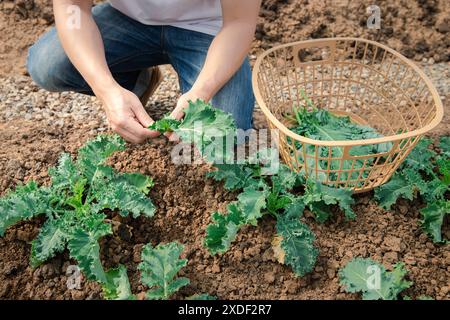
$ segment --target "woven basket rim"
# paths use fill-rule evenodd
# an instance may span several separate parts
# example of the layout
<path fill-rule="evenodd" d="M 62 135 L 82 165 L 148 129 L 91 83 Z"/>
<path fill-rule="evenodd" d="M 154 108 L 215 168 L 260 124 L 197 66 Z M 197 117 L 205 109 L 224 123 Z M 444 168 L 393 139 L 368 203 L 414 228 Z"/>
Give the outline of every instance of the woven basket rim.
<path fill-rule="evenodd" d="M 422 135 L 436 127 L 440 123 L 443 118 L 443 105 L 438 92 L 431 80 L 415 63 L 396 51 L 378 42 L 362 38 L 346 37 L 337 37 L 333 38 L 324 38 L 302 41 L 291 42 L 273 47 L 263 52 L 257 59 L 253 68 L 252 75 L 252 85 L 256 101 L 267 118 L 284 134 L 298 141 L 309 144 L 320 146 L 350 146 L 376 144 L 399 141 L 404 139 Z M 309 138 L 296 134 L 288 128 L 275 117 L 265 103 L 258 85 L 258 74 L 262 61 L 271 53 L 280 49 L 297 45 L 330 42 L 336 42 L 339 41 L 356 41 L 371 44 L 379 47 L 391 53 L 415 71 L 424 81 L 433 98 L 434 103 L 436 110 L 435 116 L 430 123 L 420 128 L 404 133 L 376 138 L 356 140 L 337 140 L 333 141 L 325 140 L 318 140 Z"/>

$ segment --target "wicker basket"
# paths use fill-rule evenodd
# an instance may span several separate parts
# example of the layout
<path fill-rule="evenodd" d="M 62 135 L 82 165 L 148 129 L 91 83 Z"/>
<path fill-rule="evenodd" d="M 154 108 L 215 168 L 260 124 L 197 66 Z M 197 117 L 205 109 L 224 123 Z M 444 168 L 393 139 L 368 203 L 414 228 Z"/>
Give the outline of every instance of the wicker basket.
<path fill-rule="evenodd" d="M 377 42 L 353 38 L 333 38 L 296 42 L 275 47 L 265 52 L 257 59 L 253 72 L 253 87 L 258 104 L 264 113 L 270 128 L 278 134 L 279 148 L 283 160 L 294 170 L 299 171 L 303 170 L 306 174 L 334 186 L 351 188 L 356 192 L 368 191 L 386 182 L 424 134 L 438 125 L 443 116 L 443 108 L 437 91 L 427 76 L 413 63 L 397 52 Z M 306 105 L 306 96 L 319 108 L 324 108 L 337 115 L 348 115 L 353 122 L 370 126 L 383 136 L 364 140 L 329 141 L 312 139 L 296 134 L 288 128 L 292 126 L 286 115 L 292 114 L 294 106 Z M 387 151 L 381 153 L 352 156 L 352 147 L 388 145 Z M 335 170 L 330 168 L 330 162 L 333 161 Z M 340 164 L 336 170 L 336 160 Z"/>

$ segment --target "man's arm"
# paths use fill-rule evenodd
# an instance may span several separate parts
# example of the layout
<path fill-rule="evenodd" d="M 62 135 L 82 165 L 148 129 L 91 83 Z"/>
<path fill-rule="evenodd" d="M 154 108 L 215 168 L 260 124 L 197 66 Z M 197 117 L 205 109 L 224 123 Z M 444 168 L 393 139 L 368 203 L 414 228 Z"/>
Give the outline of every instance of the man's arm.
<path fill-rule="evenodd" d="M 249 51 L 254 36 L 261 0 L 222 0 L 223 26 L 221 30 L 212 42 L 207 54 L 206 60 L 202 70 L 199 75 L 192 88 L 179 99 L 176 109 L 171 114 L 178 119 L 183 116 L 182 110 L 187 106 L 187 101 L 199 98 L 208 101 L 222 88 L 240 67 Z"/>
<path fill-rule="evenodd" d="M 92 16 L 91 9 L 93 0 L 53 0 L 53 5 L 56 27 L 61 43 L 69 59 L 90 86 L 94 93 L 102 102 L 112 129 L 118 133 L 128 141 L 136 143 L 143 142 L 146 138 L 153 137 L 158 134 L 145 128 L 153 122 L 145 111 L 138 98 L 131 92 L 120 86 L 114 79 L 109 69 L 106 61 L 103 41 L 98 28 Z M 79 24 L 70 23 L 74 18 L 70 6 L 77 6 L 80 10 L 80 19 Z"/>

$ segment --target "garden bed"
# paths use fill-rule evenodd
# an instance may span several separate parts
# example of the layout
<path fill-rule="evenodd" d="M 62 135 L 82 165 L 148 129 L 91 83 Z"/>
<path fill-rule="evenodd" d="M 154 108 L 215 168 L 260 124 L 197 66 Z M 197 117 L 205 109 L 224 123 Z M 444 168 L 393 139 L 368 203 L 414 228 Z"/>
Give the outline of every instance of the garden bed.
<path fill-rule="evenodd" d="M 170 159 L 171 144 L 161 138 L 144 145 L 132 146 L 113 156 L 108 162 L 121 172 L 140 172 L 152 177 L 156 183 L 149 194 L 157 208 L 154 218 L 124 218 L 113 212 L 107 214 L 112 219 L 114 234 L 101 239 L 101 256 L 105 269 L 121 263 L 126 265 L 133 292 L 143 299 L 145 289 L 139 283 L 138 266 L 143 245 L 177 241 L 185 245 L 183 256 L 189 262 L 180 274 L 190 279 L 190 284 L 173 297 L 180 298 L 196 293 L 205 292 L 223 299 L 360 299 L 359 295 L 346 293 L 339 283 L 338 272 L 353 256 L 370 257 L 391 269 L 396 262 L 404 262 L 408 271 L 407 279 L 415 283 L 403 293 L 415 298 L 424 294 L 437 299 L 449 299 L 450 256 L 447 245 L 436 244 L 421 230 L 419 210 L 426 205 L 419 199 L 412 201 L 400 200 L 388 211 L 379 207 L 371 192 L 354 196 L 356 220 L 348 221 L 339 213 L 324 224 L 315 223 L 312 213 L 306 212 L 304 220 L 316 235 L 316 245 L 320 252 L 314 271 L 302 277 L 296 277 L 290 268 L 275 261 L 271 244 L 275 229 L 275 220 L 266 215 L 257 227 L 243 227 L 229 251 L 220 256 L 211 256 L 203 244 L 207 225 L 211 223 L 211 214 L 215 211 L 225 212 L 228 204 L 236 199 L 237 194 L 224 189 L 222 184 L 204 177 L 211 168 L 206 165 L 175 166 Z M 26 49 L 52 24 L 50 1 L 19 1 L 23 3 L 33 2 L 36 6 L 16 10 L 11 1 L 3 1 L 0 5 L 0 42 L 5 45 L 0 50 L 0 195 L 19 184 L 32 180 L 42 184 L 49 184 L 48 168 L 55 165 L 61 152 L 69 152 L 75 157 L 80 146 L 98 134 L 108 130 L 103 112 L 95 99 L 72 93 L 47 93 L 32 84 L 24 68 Z M 442 124 L 430 134 L 436 141 L 439 136 L 450 134 L 450 125 L 448 113 L 450 99 L 448 25 L 445 1 L 390 1 L 383 21 L 387 27 L 379 31 L 368 31 L 364 24 L 366 1 L 352 1 L 348 8 L 320 1 L 287 1 L 265 0 L 252 51 L 252 58 L 266 48 L 282 42 L 332 36 L 360 36 L 382 42 L 417 61 L 431 77 L 443 99 L 445 114 Z M 66 272 L 69 265 L 75 264 L 66 251 L 35 269 L 29 266 L 31 241 L 35 238 L 44 219 L 37 218 L 12 226 L 0 240 L 0 299 L 101 299 L 102 291 L 98 283 L 83 280 L 80 290 L 68 289 Z M 151 115 L 158 119 L 176 104 L 177 88 L 176 77 L 171 69 L 164 68 L 165 81 L 147 106 Z M 258 129 L 265 126 L 261 111 L 255 110 L 255 124 Z M 447 221 L 442 230 L 445 238 L 450 239 L 450 230 Z M 409 16 L 411 21 L 402 21 Z"/>
<path fill-rule="evenodd" d="M 271 218 L 265 217 L 258 227 L 244 227 L 229 251 L 222 256 L 212 257 L 203 246 L 206 226 L 210 223 L 211 213 L 216 210 L 224 211 L 227 204 L 235 199 L 235 194 L 225 191 L 221 184 L 205 178 L 205 173 L 210 169 L 207 165 L 175 166 L 170 159 L 171 145 L 159 139 L 150 144 L 130 147 L 112 157 L 110 161 L 118 171 L 139 172 L 154 177 L 155 185 L 149 195 L 158 208 L 155 217 L 131 219 L 112 213 L 114 234 L 101 241 L 102 260 L 106 268 L 122 263 L 127 266 L 133 292 L 138 293 L 145 291 L 139 284 L 138 266 L 142 246 L 148 242 L 154 244 L 176 241 L 186 244 L 183 256 L 190 260 L 181 274 L 191 280 L 191 284 L 180 292 L 179 297 L 204 291 L 223 299 L 355 299 L 356 295 L 345 293 L 338 280 L 338 270 L 354 256 L 369 256 L 389 267 L 399 261 L 405 261 L 409 279 L 415 284 L 405 292 L 413 297 L 425 295 L 440 299 L 448 299 L 448 268 L 450 257 L 445 246 L 433 244 L 419 226 L 419 209 L 424 205 L 419 201 L 410 202 L 401 200 L 389 212 L 379 208 L 370 193 L 356 196 L 356 203 L 353 207 L 357 215 L 356 221 L 347 221 L 340 215 L 333 216 L 332 220 L 322 225 L 312 221 L 312 215 L 307 215 L 307 222 L 315 233 L 320 254 L 314 272 L 297 279 L 290 268 L 275 261 L 271 245 L 275 223 Z M 70 299 L 101 298 L 101 289 L 96 283 L 83 281 L 81 290 L 68 289 L 66 271 L 68 265 L 73 264 L 67 253 L 60 255 L 34 270 L 29 266 L 30 242 L 36 235 L 43 220 L 38 218 L 28 222 L 23 222 L 9 229 L 0 241 L 0 297 L 16 299 Z M 95 128 L 75 123 L 66 128 L 53 127 L 25 121 L 18 121 L 0 125 L 0 138 L 3 142 L 0 154 L 0 175 L 10 180 L 2 183 L 1 192 L 19 182 L 34 179 L 41 183 L 49 183 L 47 168 L 55 164 L 61 151 L 66 151 L 75 155 L 78 148 L 88 139 L 95 135 Z M 442 231 L 449 237 L 447 224 Z"/>

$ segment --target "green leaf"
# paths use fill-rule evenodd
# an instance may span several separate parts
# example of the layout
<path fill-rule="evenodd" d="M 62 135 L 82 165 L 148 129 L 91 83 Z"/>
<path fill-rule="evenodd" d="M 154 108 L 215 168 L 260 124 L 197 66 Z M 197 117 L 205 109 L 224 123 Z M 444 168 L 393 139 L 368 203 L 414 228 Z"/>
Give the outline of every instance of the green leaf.
<path fill-rule="evenodd" d="M 174 119 L 169 116 L 165 116 L 165 117 L 157 121 L 156 121 L 148 127 L 148 129 L 153 130 L 159 131 L 160 133 L 164 133 L 168 132 L 173 131 L 180 125 L 180 121 Z"/>
<path fill-rule="evenodd" d="M 154 185 L 153 180 L 151 177 L 138 173 L 121 173 L 117 175 L 117 176 L 114 180 L 114 182 L 123 182 L 134 187 L 140 192 L 147 194 L 153 186 Z"/>
<path fill-rule="evenodd" d="M 272 192 L 268 195 L 267 200 L 267 210 L 271 213 L 275 215 L 276 215 L 278 211 L 285 208 L 291 204 L 292 200 L 292 195 L 284 195 L 286 194 L 281 195 Z"/>
<path fill-rule="evenodd" d="M 277 232 L 277 236 L 281 239 L 280 248 L 283 254 L 280 262 L 291 266 L 297 276 L 301 276 L 313 270 L 318 254 L 318 250 L 314 245 L 315 238 L 314 234 L 307 225 L 296 219 L 291 219 L 284 215 L 278 217 L 276 226 Z"/>
<path fill-rule="evenodd" d="M 294 109 L 294 114 L 297 124 L 291 130 L 298 134 L 312 139 L 333 141 L 342 140 L 363 140 L 382 137 L 375 129 L 355 123 L 348 117 L 337 116 L 324 109 L 318 109 L 312 105 L 312 112 L 305 108 Z M 302 155 L 302 160 L 304 151 L 307 155 L 307 165 L 308 175 L 315 176 L 317 170 L 327 168 L 331 169 L 330 180 L 336 180 L 338 176 L 337 170 L 341 171 L 339 178 L 343 180 L 357 178 L 362 167 L 367 164 L 367 160 L 364 160 L 356 158 L 349 161 L 333 160 L 328 161 L 331 152 L 331 158 L 340 159 L 344 156 L 344 151 L 343 147 L 318 147 L 317 149 L 312 145 L 307 146 L 305 151 L 302 145 L 296 142 L 297 154 Z M 371 154 L 380 154 L 388 152 L 392 147 L 392 143 L 383 143 L 379 144 L 354 146 L 350 150 L 350 156 L 363 156 Z M 323 182 L 324 177 L 324 173 L 318 173 L 318 181 Z M 355 170 L 351 177 L 344 171 L 351 169 Z M 313 161 L 316 157 L 316 153 L 322 159 L 317 162 Z M 364 172 L 363 176 L 368 174 Z"/>
<path fill-rule="evenodd" d="M 106 300 L 136 300 L 135 296 L 132 294 L 130 285 L 128 277 L 126 267 L 121 264 L 118 268 L 112 269 L 105 273 L 106 283 L 102 284 L 103 294 Z"/>
<path fill-rule="evenodd" d="M 441 150 L 441 154 L 445 155 L 445 157 L 449 158 L 450 156 L 450 136 L 443 136 L 439 138 L 441 139 L 440 140 L 439 147 Z"/>
<path fill-rule="evenodd" d="M 402 291 L 408 288 L 412 285 L 412 282 L 408 281 L 404 279 L 408 272 L 405 267 L 404 263 L 400 262 L 400 263 L 395 264 L 394 268 L 389 274 L 387 277 L 389 279 L 390 283 L 389 287 L 392 299 L 396 299 Z"/>
<path fill-rule="evenodd" d="M 437 158 L 436 163 L 437 163 L 439 172 L 442 176 L 442 184 L 445 188 L 447 192 L 448 189 L 450 184 L 450 160 L 447 156 L 447 158 L 438 157 L 440 158 Z"/>
<path fill-rule="evenodd" d="M 67 232 L 65 222 L 63 219 L 49 219 L 42 225 L 41 229 L 37 238 L 32 241 L 32 246 L 30 260 L 31 264 L 34 268 L 38 266 L 43 262 L 52 257 L 57 253 L 62 252 L 65 248 L 67 241 Z"/>
<path fill-rule="evenodd" d="M 120 136 L 116 135 L 99 135 L 94 139 L 87 142 L 84 146 L 79 149 L 78 153 L 77 166 L 84 177 L 88 178 L 88 182 L 91 182 L 95 175 L 99 166 L 104 164 L 107 158 L 115 152 L 119 151 L 123 151 L 125 148 L 125 142 Z"/>
<path fill-rule="evenodd" d="M 374 261 L 370 259 L 358 258 L 354 258 L 346 264 L 344 268 L 339 271 L 341 285 L 344 285 L 346 291 L 352 293 L 361 292 L 365 292 L 369 290 L 368 287 L 372 287 L 369 283 L 369 278 L 374 274 L 375 270 L 380 272 L 380 275 L 386 272 L 385 268 L 381 265 Z"/>
<path fill-rule="evenodd" d="M 188 107 L 183 110 L 185 115 L 181 121 L 177 121 L 167 116 L 162 119 L 157 121 L 148 128 L 152 130 L 157 130 L 162 133 L 173 131 L 177 134 L 184 143 L 193 143 L 204 157 L 206 157 L 209 161 L 225 163 L 232 159 L 233 155 L 230 151 L 234 144 L 234 139 L 232 139 L 230 146 L 226 146 L 225 138 L 229 137 L 234 138 L 236 126 L 231 115 L 215 108 L 210 104 L 198 99 L 196 102 L 189 101 Z"/>
<path fill-rule="evenodd" d="M 399 173 L 395 173 L 388 182 L 382 185 L 375 189 L 375 198 L 382 208 L 389 210 L 395 202 L 399 199 L 397 198 L 402 198 L 411 200 L 414 198 L 415 190 L 415 186 L 410 184 L 405 175 Z"/>
<path fill-rule="evenodd" d="M 298 174 L 290 169 L 288 166 L 284 165 L 280 165 L 279 170 L 277 174 L 271 176 L 272 184 L 272 192 L 275 193 L 285 193 L 292 189 L 293 189 L 297 182 L 298 178 Z"/>
<path fill-rule="evenodd" d="M 322 222 L 329 218 L 331 211 L 331 205 L 338 205 L 344 212 L 346 218 L 352 220 L 357 217 L 351 207 L 354 202 L 352 196 L 352 192 L 350 189 L 336 188 L 321 184 L 320 182 L 308 179 L 303 197 L 303 201 L 309 208 L 309 209 L 315 213 L 318 220 Z"/>
<path fill-rule="evenodd" d="M 87 207 L 86 206 L 83 202 L 83 198 L 85 190 L 87 180 L 85 179 L 81 179 L 77 181 L 76 181 L 74 185 L 72 187 L 72 196 L 68 197 L 65 202 L 66 204 L 70 205 L 73 209 L 81 211 L 85 209 Z"/>
<path fill-rule="evenodd" d="M 428 174 L 433 174 L 432 165 L 431 167 L 432 159 L 437 155 L 434 151 L 430 149 L 430 145 L 432 144 L 432 140 L 428 138 L 422 138 L 416 145 L 410 153 L 405 159 L 401 166 L 401 169 L 407 168 L 411 169 L 417 173 L 422 172 Z"/>
<path fill-rule="evenodd" d="M 94 191 L 91 196 L 97 200 L 98 204 L 98 208 L 102 209 L 119 210 L 122 216 L 126 216 L 131 213 L 134 219 L 142 214 L 147 217 L 152 217 L 155 212 L 155 207 L 151 200 L 148 198 L 134 186 L 123 182 L 118 182 L 102 179 L 104 178 L 98 178 L 93 181 L 94 187 Z"/>
<path fill-rule="evenodd" d="M 198 146 L 200 146 L 205 143 L 212 142 L 213 137 L 227 136 L 234 131 L 235 127 L 234 121 L 230 114 L 224 112 L 199 99 L 194 102 L 190 101 L 188 107 L 184 110 L 185 115 L 180 125 L 175 131 L 185 142 L 191 141 Z M 201 130 L 197 127 L 195 127 L 201 124 Z"/>
<path fill-rule="evenodd" d="M 174 242 L 166 244 L 161 244 L 153 248 L 150 243 L 144 247 L 142 253 L 142 261 L 138 267 L 141 272 L 141 282 L 150 288 L 147 294 L 147 298 L 152 299 L 168 299 L 182 287 L 189 284 L 189 279 L 183 277 L 179 278 L 176 277 L 181 268 L 187 264 L 187 259 L 180 259 L 180 255 L 184 248 L 181 244 Z"/>
<path fill-rule="evenodd" d="M 48 169 L 52 183 L 50 187 L 38 187 L 34 181 L 24 186 L 20 186 L 0 199 L 0 237 L 8 227 L 21 220 L 31 218 L 39 214 L 46 214 L 47 218 L 37 238 L 33 240 L 30 258 L 32 266 L 36 266 L 68 247 L 71 257 L 77 260 L 82 271 L 87 278 L 101 283 L 105 291 L 105 297 L 118 299 L 133 298 L 129 289 L 129 283 L 125 268 L 121 267 L 105 272 L 100 261 L 98 239 L 112 233 L 110 225 L 104 222 L 105 215 L 100 212 L 104 209 L 120 210 L 122 215 L 132 213 L 134 217 L 142 213 L 150 217 L 154 214 L 155 208 L 150 199 L 145 196 L 153 184 L 152 179 L 138 173 L 116 173 L 112 167 L 104 165 L 107 157 L 116 151 L 123 150 L 126 144 L 119 136 L 100 136 L 86 143 L 79 151 L 77 163 L 74 163 L 69 154 L 62 154 L 56 167 Z"/>
<path fill-rule="evenodd" d="M 103 222 L 105 216 L 102 214 L 96 214 L 88 217 L 84 222 L 84 226 L 75 228 L 68 237 L 68 248 L 71 257 L 77 260 L 80 268 L 89 280 L 96 280 L 102 283 L 106 283 L 107 281 L 106 275 L 101 263 L 99 253 L 100 249 L 98 240 L 104 236 L 110 234 L 112 234 L 111 225 Z"/>
<path fill-rule="evenodd" d="M 248 181 L 252 178 L 253 174 L 253 169 L 243 164 L 215 164 L 216 170 L 211 172 L 207 173 L 207 177 L 210 177 L 217 181 L 225 181 L 224 185 L 225 189 L 229 190 L 233 190 L 242 189 L 247 186 Z"/>
<path fill-rule="evenodd" d="M 181 139 L 184 143 L 193 143 L 198 149 L 202 155 L 206 157 L 209 161 L 220 162 L 225 163 L 232 158 L 232 154 L 227 154 L 224 150 L 224 138 L 234 136 L 236 127 L 233 119 L 231 115 L 211 106 L 211 105 L 200 100 L 194 102 L 190 101 L 188 107 L 184 110 L 185 115 L 180 125 L 174 131 Z"/>
<path fill-rule="evenodd" d="M 238 206 L 243 217 L 243 224 L 250 224 L 254 226 L 258 225 L 256 220 L 263 216 L 262 208 L 263 210 L 266 206 L 266 199 L 268 195 L 267 189 L 260 190 L 252 187 L 247 187 L 238 197 Z"/>
<path fill-rule="evenodd" d="M 39 189 L 37 185 L 33 180 L 25 185 L 16 187 L 15 192 L 10 192 L 4 197 L 0 199 L 0 236 L 3 236 L 6 229 L 16 223 L 22 220 L 31 218 L 40 214 L 48 212 L 51 208 L 50 201 L 53 195 L 51 193 L 47 188 L 43 188 Z"/>
<path fill-rule="evenodd" d="M 318 222 L 323 223 L 325 222 L 331 217 L 332 213 L 330 206 L 326 204 L 326 203 L 322 201 L 317 201 L 319 202 L 314 202 L 308 205 L 309 209 L 314 213 L 315 217 L 315 218 Z"/>
<path fill-rule="evenodd" d="M 339 271 L 341 285 L 345 286 L 345 291 L 353 293 L 358 292 L 362 292 L 364 300 L 394 300 L 398 298 L 399 293 L 410 286 L 411 282 L 404 280 L 404 278 L 407 272 L 403 264 L 397 264 L 392 272 L 385 271 L 385 267 L 370 259 L 358 258 L 354 258 L 346 264 L 346 266 Z"/>
<path fill-rule="evenodd" d="M 212 218 L 213 223 L 209 225 L 206 230 L 206 237 L 204 242 L 209 251 L 213 255 L 226 252 L 230 247 L 231 243 L 235 240 L 237 233 L 242 225 L 244 224 L 244 219 L 241 212 L 236 203 L 232 203 L 228 205 L 228 212 L 225 216 L 217 212 L 213 213 Z"/>
<path fill-rule="evenodd" d="M 445 216 L 450 214 L 450 201 L 442 200 L 430 204 L 426 207 L 420 210 L 422 217 L 422 226 L 425 231 L 431 236 L 434 242 L 438 243 L 443 241 L 441 233 L 441 229 Z"/>
<path fill-rule="evenodd" d="M 448 152 L 448 137 L 441 138 L 441 154 L 437 155 L 430 147 L 432 140 L 427 138 L 422 138 L 405 160 L 400 168 L 401 170 L 393 175 L 389 182 L 375 189 L 375 197 L 378 202 L 383 208 L 388 209 L 401 197 L 412 201 L 416 195 L 419 193 L 428 205 L 420 211 L 423 217 L 422 221 L 422 228 L 432 237 L 434 242 L 442 242 L 441 229 L 444 217 L 449 210 L 448 203 L 445 199 L 445 194 L 449 191 L 450 175 L 450 162 L 446 153 L 446 149 Z M 438 167 L 439 172 L 442 176 L 440 179 L 433 169 L 433 159 Z"/>
<path fill-rule="evenodd" d="M 48 172 L 51 179 L 52 190 L 66 190 L 71 189 L 74 184 L 80 179 L 80 175 L 70 155 L 64 152 L 60 157 L 58 161 L 58 165 L 55 167 L 49 168 Z"/>
<path fill-rule="evenodd" d="M 290 204 L 285 207 L 285 213 L 286 219 L 299 219 L 302 217 L 305 207 L 305 203 L 303 197 L 294 197 L 291 202 Z"/>

